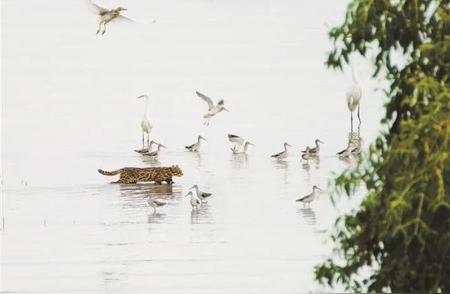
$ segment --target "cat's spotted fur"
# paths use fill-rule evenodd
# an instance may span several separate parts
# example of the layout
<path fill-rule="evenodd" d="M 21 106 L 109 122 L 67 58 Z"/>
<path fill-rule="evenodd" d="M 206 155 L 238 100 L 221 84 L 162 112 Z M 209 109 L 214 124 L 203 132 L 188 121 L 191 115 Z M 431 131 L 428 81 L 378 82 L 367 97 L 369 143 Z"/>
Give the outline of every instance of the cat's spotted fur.
<path fill-rule="evenodd" d="M 138 182 L 154 182 L 157 184 L 161 184 L 164 180 L 168 185 L 173 183 L 172 176 L 178 176 L 180 177 L 184 174 L 178 165 L 175 165 L 170 167 L 152 167 L 148 168 L 126 167 L 113 171 L 105 171 L 98 168 L 98 172 L 104 175 L 110 176 L 120 174 L 119 180 L 112 183 L 130 184 L 134 184 Z"/>

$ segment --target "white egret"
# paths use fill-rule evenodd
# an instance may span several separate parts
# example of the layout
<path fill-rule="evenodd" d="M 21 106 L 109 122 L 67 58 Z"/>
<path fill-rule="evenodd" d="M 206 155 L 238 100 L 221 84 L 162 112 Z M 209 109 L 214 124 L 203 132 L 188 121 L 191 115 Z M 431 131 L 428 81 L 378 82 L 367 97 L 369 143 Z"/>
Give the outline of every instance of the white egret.
<path fill-rule="evenodd" d="M 279 160 L 284 159 L 287 157 L 288 153 L 287 148 L 288 146 L 292 147 L 291 145 L 286 142 L 284 144 L 284 151 L 278 153 L 270 156 Z"/>
<path fill-rule="evenodd" d="M 126 11 L 127 9 L 123 7 L 120 6 L 114 9 L 108 9 L 94 3 L 90 0 L 85 0 L 85 1 L 88 5 L 91 11 L 95 13 L 99 17 L 97 34 L 101 33 L 102 35 L 105 34 L 106 30 L 106 25 L 112 21 L 118 19 L 124 20 L 126 21 L 135 22 L 135 21 L 121 14 L 122 11 Z"/>
<path fill-rule="evenodd" d="M 144 153 L 141 155 L 152 157 L 156 157 L 158 156 L 161 149 L 162 148 L 168 148 L 162 144 L 158 143 L 157 144 L 158 146 L 156 150 L 151 152 L 145 153 Z"/>
<path fill-rule="evenodd" d="M 201 206 L 202 202 L 200 198 L 191 191 L 189 191 L 185 196 L 185 197 L 190 196 L 190 203 L 193 209 L 197 209 Z"/>
<path fill-rule="evenodd" d="M 150 138 L 150 134 L 152 130 L 153 127 L 148 118 L 149 94 L 143 94 L 136 98 L 138 99 L 145 98 L 145 108 L 142 120 L 141 121 L 142 137 L 142 141 L 143 149 L 145 146 L 145 134 L 147 134 L 147 146 L 151 145 L 149 144 Z"/>
<path fill-rule="evenodd" d="M 156 208 L 159 207 L 163 206 L 167 204 L 167 202 L 162 201 L 158 199 L 154 199 L 150 197 L 148 197 L 148 205 L 153 208 L 155 214 L 156 212 Z"/>
<path fill-rule="evenodd" d="M 351 114 L 351 130 L 353 130 L 353 113 L 357 108 L 357 114 L 359 121 L 359 123 L 361 123 L 360 114 L 360 103 L 362 96 L 362 90 L 359 84 L 359 82 L 353 64 L 351 65 L 352 75 L 352 84 L 351 86 L 346 93 L 347 103 L 348 108 Z"/>
<path fill-rule="evenodd" d="M 198 185 L 194 185 L 189 189 L 195 189 L 197 197 L 203 202 L 207 202 L 206 198 L 210 197 L 212 194 L 213 193 L 203 192 L 205 191 L 200 191 Z"/>
<path fill-rule="evenodd" d="M 206 141 L 205 137 L 204 139 L 201 135 L 199 135 L 196 143 L 186 146 L 184 147 L 187 149 L 192 152 L 197 152 L 199 149 L 201 144 L 201 140 L 205 140 Z"/>
<path fill-rule="evenodd" d="M 323 191 L 320 188 L 315 185 L 314 184 L 312 193 L 309 194 L 301 198 L 296 200 L 296 202 L 302 202 L 304 204 L 308 204 L 308 207 L 313 200 L 314 200 L 318 193 L 318 191 Z"/>
<path fill-rule="evenodd" d="M 196 95 L 198 96 L 205 101 L 208 105 L 208 112 L 202 117 L 206 119 L 205 120 L 204 125 L 208 126 L 212 117 L 216 115 L 218 113 L 224 110 L 228 112 L 229 112 L 229 110 L 225 108 L 223 99 L 219 100 L 219 102 L 215 105 L 211 98 L 197 91 L 196 90 Z"/>

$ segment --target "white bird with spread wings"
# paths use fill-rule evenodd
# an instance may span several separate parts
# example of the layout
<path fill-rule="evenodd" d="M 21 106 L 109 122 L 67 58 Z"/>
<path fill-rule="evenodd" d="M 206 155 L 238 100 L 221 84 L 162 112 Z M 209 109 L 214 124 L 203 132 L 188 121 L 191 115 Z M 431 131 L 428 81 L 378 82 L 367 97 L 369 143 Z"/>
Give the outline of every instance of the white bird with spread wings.
<path fill-rule="evenodd" d="M 208 112 L 202 117 L 206 119 L 205 120 L 204 125 L 208 126 L 211 118 L 220 112 L 224 110 L 228 112 L 230 111 L 226 109 L 224 105 L 224 101 L 222 98 L 215 106 L 213 100 L 209 97 L 197 91 L 196 90 L 196 95 L 198 96 L 208 104 Z"/>
<path fill-rule="evenodd" d="M 132 19 L 121 14 L 122 11 L 126 11 L 127 9 L 123 7 L 120 6 L 114 9 L 108 9 L 94 3 L 90 0 L 85 0 L 89 7 L 92 12 L 99 16 L 97 34 L 105 34 L 106 30 L 106 25 L 112 21 L 115 20 L 122 20 L 132 22 L 136 22 L 136 21 Z"/>

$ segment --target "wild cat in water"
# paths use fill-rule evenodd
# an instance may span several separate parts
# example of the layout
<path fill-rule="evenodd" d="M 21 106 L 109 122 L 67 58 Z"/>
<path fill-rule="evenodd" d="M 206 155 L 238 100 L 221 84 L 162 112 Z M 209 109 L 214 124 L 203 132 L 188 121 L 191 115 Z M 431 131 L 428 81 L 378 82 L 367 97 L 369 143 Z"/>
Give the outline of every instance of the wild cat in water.
<path fill-rule="evenodd" d="M 160 184 L 164 181 L 168 184 L 172 184 L 173 182 L 172 176 L 176 176 L 180 177 L 184 175 L 181 169 L 178 165 L 174 165 L 170 167 L 152 167 L 148 168 L 126 167 L 113 171 L 105 171 L 101 169 L 97 169 L 99 173 L 105 175 L 110 176 L 119 174 L 120 176 L 119 180 L 111 183 L 130 184 L 135 184 L 138 182 L 155 182 L 156 184 Z"/>

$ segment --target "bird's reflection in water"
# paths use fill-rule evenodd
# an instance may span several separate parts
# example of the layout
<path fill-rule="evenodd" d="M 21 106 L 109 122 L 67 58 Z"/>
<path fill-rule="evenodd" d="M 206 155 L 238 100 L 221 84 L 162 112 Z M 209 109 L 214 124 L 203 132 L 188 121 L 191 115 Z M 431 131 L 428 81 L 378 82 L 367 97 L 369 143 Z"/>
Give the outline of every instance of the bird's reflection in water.
<path fill-rule="evenodd" d="M 156 167 L 161 166 L 161 162 L 158 159 L 158 157 L 154 157 L 142 155 L 141 158 L 143 163 L 146 164 L 150 165 L 150 167 Z"/>
<path fill-rule="evenodd" d="M 200 152 L 186 152 L 190 154 L 195 164 L 198 168 L 201 168 L 202 166 L 202 157 Z"/>
<path fill-rule="evenodd" d="M 314 164 L 316 170 L 320 169 L 320 158 L 319 156 L 315 156 L 312 160 Z"/>
<path fill-rule="evenodd" d="M 209 209 L 209 205 L 207 203 L 203 203 L 200 207 L 200 208 L 191 210 L 191 224 L 208 224 L 212 223 L 211 214 Z"/>
<path fill-rule="evenodd" d="M 310 225 L 312 226 L 316 224 L 316 217 L 315 213 L 313 209 L 308 207 L 309 208 L 298 208 L 297 211 L 301 216 L 306 225 Z"/>
<path fill-rule="evenodd" d="M 248 155 L 244 153 L 240 154 L 231 154 L 231 164 L 232 168 L 237 170 L 242 169 L 248 168 Z"/>
<path fill-rule="evenodd" d="M 144 183 L 140 184 L 120 184 L 121 195 L 125 201 L 125 205 L 128 206 L 139 207 L 143 205 L 143 199 L 144 201 L 146 206 L 148 197 L 165 200 L 169 200 L 181 195 L 182 191 L 182 186 L 175 184 L 174 185 L 164 184 L 159 185 L 151 183 Z"/>
<path fill-rule="evenodd" d="M 166 215 L 167 214 L 158 212 L 154 213 L 152 209 L 150 209 L 149 212 L 148 216 L 147 221 L 149 224 L 156 224 L 164 222 Z"/>
<path fill-rule="evenodd" d="M 285 170 L 287 169 L 289 165 L 287 161 L 281 160 L 277 160 L 273 161 L 273 163 L 276 169 L 280 169 Z"/>

